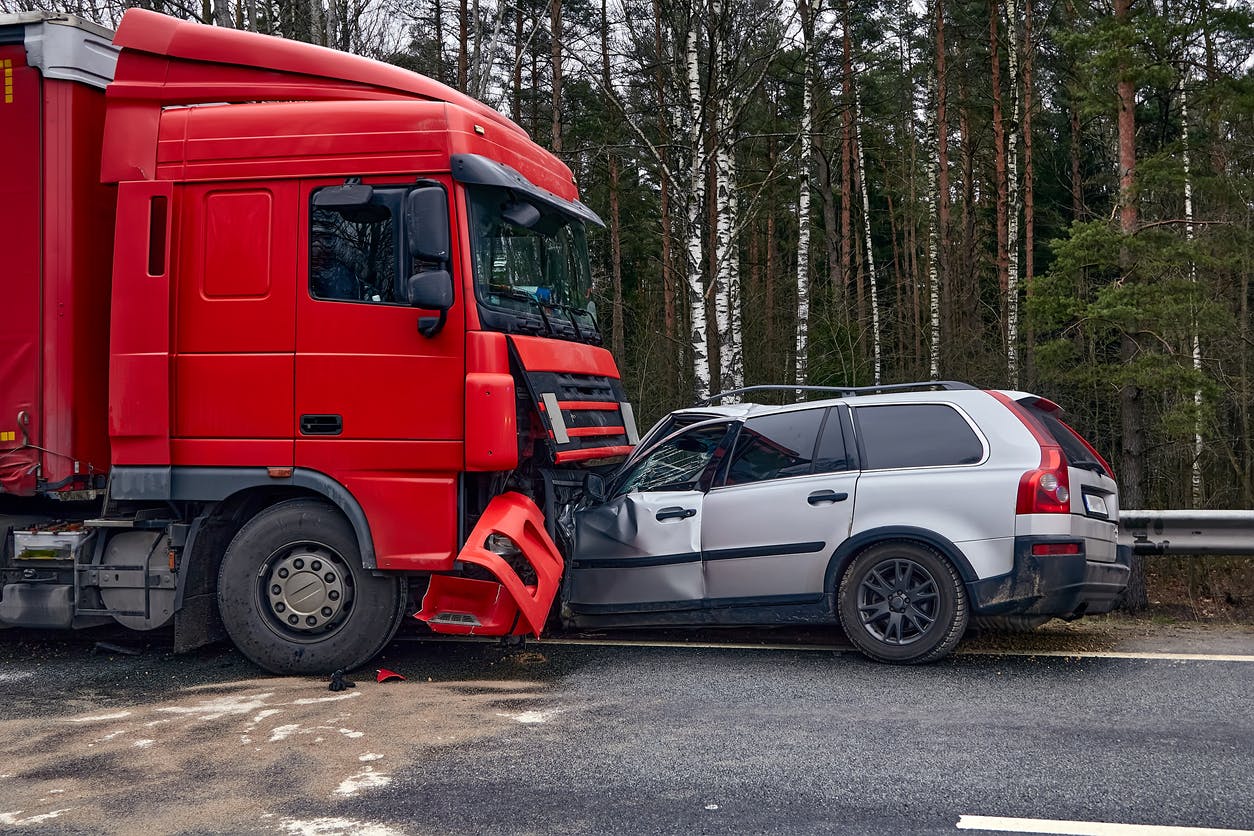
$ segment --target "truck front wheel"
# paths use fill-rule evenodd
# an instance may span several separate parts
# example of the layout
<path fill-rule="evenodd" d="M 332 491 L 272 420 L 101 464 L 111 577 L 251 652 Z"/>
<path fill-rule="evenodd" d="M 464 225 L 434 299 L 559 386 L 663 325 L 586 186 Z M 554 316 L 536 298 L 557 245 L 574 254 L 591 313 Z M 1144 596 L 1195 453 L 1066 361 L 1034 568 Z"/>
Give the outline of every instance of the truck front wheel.
<path fill-rule="evenodd" d="M 278 674 L 316 674 L 358 667 L 379 653 L 395 633 L 405 613 L 406 587 L 403 577 L 376 575 L 363 568 L 355 534 L 347 520 L 332 506 L 314 499 L 295 499 L 269 507 L 245 524 L 230 543 L 221 566 L 218 587 L 219 610 L 228 633 L 239 650 L 261 667 Z"/>

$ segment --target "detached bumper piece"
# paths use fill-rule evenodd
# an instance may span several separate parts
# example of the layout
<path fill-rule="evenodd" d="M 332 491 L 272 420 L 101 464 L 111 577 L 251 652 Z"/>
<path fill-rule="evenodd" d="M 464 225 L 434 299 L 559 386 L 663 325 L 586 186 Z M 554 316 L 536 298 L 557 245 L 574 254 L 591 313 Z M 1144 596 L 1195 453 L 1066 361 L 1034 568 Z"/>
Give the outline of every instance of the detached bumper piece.
<path fill-rule="evenodd" d="M 969 583 L 968 590 L 974 612 L 984 615 L 1015 614 L 1072 617 L 1110 612 L 1126 589 L 1130 572 L 1131 548 L 1118 546 L 1115 562 L 1089 561 L 1081 547 L 1079 554 L 1034 554 L 1032 546 L 1056 542 L 1057 538 L 1020 537 L 1016 539 L 1014 568 L 1008 574 Z"/>
<path fill-rule="evenodd" d="M 458 556 L 458 560 L 487 570 L 496 580 L 480 580 L 448 575 L 434 575 L 423 598 L 422 607 L 415 617 L 427 623 L 434 632 L 443 634 L 496 636 L 509 635 L 540 635 L 558 591 L 564 563 L 556 546 L 546 532 L 542 513 L 531 500 L 519 493 L 511 492 L 495 497 L 490 503 Z M 495 535 L 509 539 L 534 571 L 536 583 L 527 585 L 506 559 L 488 548 L 487 540 Z"/>

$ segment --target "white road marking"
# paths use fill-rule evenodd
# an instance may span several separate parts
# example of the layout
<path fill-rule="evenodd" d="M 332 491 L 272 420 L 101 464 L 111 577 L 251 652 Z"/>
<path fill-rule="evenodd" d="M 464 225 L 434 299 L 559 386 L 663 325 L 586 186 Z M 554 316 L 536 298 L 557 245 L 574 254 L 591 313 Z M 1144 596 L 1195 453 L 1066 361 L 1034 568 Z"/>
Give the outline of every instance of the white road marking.
<path fill-rule="evenodd" d="M 1254 831 L 1198 827 L 1113 823 L 962 815 L 956 824 L 957 829 L 995 831 L 1036 834 L 1059 834 L 1063 836 L 1254 836 Z"/>
<path fill-rule="evenodd" d="M 854 649 L 842 646 L 830 645 L 772 643 L 757 644 L 747 643 L 687 642 L 670 640 L 572 639 L 536 640 L 536 645 L 634 647 L 746 650 L 803 651 L 837 653 L 857 653 Z M 960 649 L 954 655 L 1015 657 L 1101 658 L 1176 661 L 1254 662 L 1254 655 L 1112 651 L 1021 650 Z"/>
<path fill-rule="evenodd" d="M 1084 658 L 1099 658 L 1164 661 L 1254 662 L 1254 655 L 1151 652 L 1117 651 L 1066 651 L 1060 650 L 1016 651 L 1012 652 L 978 649 L 956 651 L 960 655 L 975 655 L 998 656 Z"/>

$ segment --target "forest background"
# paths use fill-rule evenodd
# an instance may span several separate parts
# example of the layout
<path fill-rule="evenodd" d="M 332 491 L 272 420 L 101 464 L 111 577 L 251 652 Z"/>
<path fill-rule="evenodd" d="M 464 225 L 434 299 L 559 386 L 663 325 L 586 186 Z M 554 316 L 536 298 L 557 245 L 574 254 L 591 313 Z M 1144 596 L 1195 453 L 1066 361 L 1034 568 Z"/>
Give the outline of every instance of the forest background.
<path fill-rule="evenodd" d="M 592 239 L 597 308 L 606 342 L 618 358 L 628 392 L 644 422 L 713 392 L 758 383 L 863 385 L 942 378 L 1035 392 L 1055 400 L 1117 470 L 1124 508 L 1254 508 L 1254 351 L 1249 320 L 1254 251 L 1254 6 L 1235 0 L 849 0 L 425 0 L 0 0 L 0 11 L 61 10 L 113 27 L 128 6 L 335 47 L 410 68 L 489 102 L 571 166 L 586 201 L 609 225 Z M 1237 610 L 1254 607 L 1249 565 L 1190 561 L 1181 570 L 1189 597 L 1221 594 Z"/>

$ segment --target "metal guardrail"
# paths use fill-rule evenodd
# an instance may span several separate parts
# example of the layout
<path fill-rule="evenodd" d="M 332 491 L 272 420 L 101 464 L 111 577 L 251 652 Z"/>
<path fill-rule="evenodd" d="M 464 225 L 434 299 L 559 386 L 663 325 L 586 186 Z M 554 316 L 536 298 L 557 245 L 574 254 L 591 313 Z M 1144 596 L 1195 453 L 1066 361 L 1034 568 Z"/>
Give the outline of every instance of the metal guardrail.
<path fill-rule="evenodd" d="M 1135 554 L 1150 555 L 1254 555 L 1254 510 L 1120 510 L 1119 515 L 1119 541 L 1121 545 L 1131 545 Z"/>

